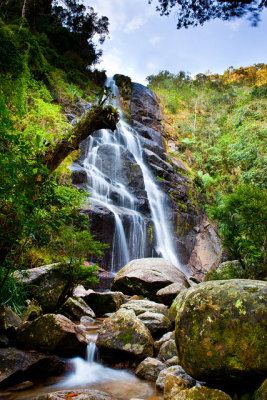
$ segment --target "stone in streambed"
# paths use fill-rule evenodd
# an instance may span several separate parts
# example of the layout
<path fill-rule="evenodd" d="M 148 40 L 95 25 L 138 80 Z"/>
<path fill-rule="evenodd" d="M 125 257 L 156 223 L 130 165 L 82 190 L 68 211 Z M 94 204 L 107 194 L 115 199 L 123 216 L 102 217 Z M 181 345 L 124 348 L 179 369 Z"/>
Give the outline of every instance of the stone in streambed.
<path fill-rule="evenodd" d="M 163 316 L 168 316 L 168 310 L 167 306 L 152 301 L 146 300 L 131 300 L 121 306 L 121 309 L 132 310 L 133 310 L 136 315 L 138 316 L 146 312 L 157 313 L 165 315 Z"/>
<path fill-rule="evenodd" d="M 67 300 L 62 306 L 59 310 L 59 312 L 72 320 L 77 321 L 79 321 L 81 317 L 86 316 L 90 317 L 91 318 L 95 318 L 95 314 L 93 310 L 88 306 L 82 298 L 72 299 L 74 298 L 68 298 Z"/>
<path fill-rule="evenodd" d="M 170 398 L 171 397 L 165 397 L 165 390 L 164 393 L 164 400 L 218 400 L 231 400 L 231 397 L 225 393 L 220 390 L 214 389 L 210 389 L 206 387 L 202 386 L 195 386 L 194 388 L 188 389 L 183 390 L 177 393 L 174 397 Z"/>
<path fill-rule="evenodd" d="M 12 386 L 20 382 L 40 378 L 40 376 L 43 378 L 62 374 L 65 370 L 65 363 L 56 356 L 46 355 L 35 352 L 24 351 L 13 348 L 9 348 L 7 349 L 0 349 L 0 386 L 3 387 Z"/>
<path fill-rule="evenodd" d="M 47 314 L 38 318 L 31 322 L 24 323 L 18 331 L 18 334 L 16 340 L 16 344 L 20 347 L 39 350 L 44 352 L 53 353 L 64 356 L 73 356 L 84 353 L 86 349 L 87 343 L 86 335 L 84 331 L 64 316 L 59 314 Z"/>
<path fill-rule="evenodd" d="M 164 333 L 168 332 L 172 328 L 171 323 L 169 319 L 164 315 L 159 313 L 154 313 L 148 311 L 144 313 L 139 315 L 138 317 L 150 331 L 153 337 L 159 337 Z"/>
<path fill-rule="evenodd" d="M 156 386 L 160 389 L 163 390 L 164 388 L 166 376 L 171 375 L 181 378 L 186 381 L 187 381 L 189 386 L 191 387 L 195 385 L 196 383 L 195 379 L 194 379 L 185 372 L 182 367 L 178 365 L 173 365 L 175 366 L 172 366 L 162 370 L 159 374 L 156 382 Z"/>
<path fill-rule="evenodd" d="M 82 296 L 83 300 L 92 308 L 95 313 L 97 317 L 102 316 L 107 313 L 112 313 L 117 311 L 124 302 L 125 300 L 123 293 L 119 292 L 96 292 L 92 290 L 88 290 L 84 296 Z"/>
<path fill-rule="evenodd" d="M 177 357 L 177 351 L 176 344 L 174 339 L 167 340 L 169 341 L 164 342 L 160 348 L 158 355 L 158 357 L 161 361 L 166 362 L 170 359 L 174 357 Z"/>
<path fill-rule="evenodd" d="M 21 318 L 8 307 L 6 306 L 0 306 L 0 332 L 2 332 L 8 334 L 14 334 L 17 328 L 21 326 L 22 322 Z"/>
<path fill-rule="evenodd" d="M 267 283 L 263 281 L 249 280 L 236 280 L 214 281 L 204 282 L 180 293 L 172 305 L 171 310 L 176 316 L 175 334 L 178 354 L 181 366 L 196 379 L 215 382 L 226 382 L 234 379 L 252 381 L 257 377 L 264 376 L 267 371 L 267 353 L 264 347 L 264 340 L 266 333 L 267 309 Z"/>
<path fill-rule="evenodd" d="M 78 400 L 116 400 L 114 397 L 104 392 L 97 390 L 91 390 L 83 389 L 81 390 L 69 390 L 59 391 L 51 393 L 40 395 L 36 397 L 35 397 L 31 400 L 56 400 L 69 399 L 67 398 Z"/>
<path fill-rule="evenodd" d="M 164 385 L 164 400 L 172 400 L 176 399 L 176 397 L 181 391 L 192 387 L 188 381 L 184 379 L 180 376 L 176 376 L 172 374 L 167 374 L 165 378 Z"/>
<path fill-rule="evenodd" d="M 161 289 L 156 293 L 158 301 L 169 306 L 171 305 L 173 301 L 180 292 L 185 289 L 185 286 L 183 282 L 176 282 Z M 190 285 L 186 286 L 189 287 L 189 286 Z"/>
<path fill-rule="evenodd" d="M 133 356 L 139 358 L 151 357 L 153 354 L 153 340 L 151 334 L 144 324 L 139 319 L 132 310 L 127 310 L 121 309 L 108 318 L 104 321 L 99 331 L 96 343 L 99 348 L 105 357 L 109 353 L 116 352 L 119 354 L 126 356 Z"/>
<path fill-rule="evenodd" d="M 143 379 L 154 381 L 156 381 L 159 373 L 162 370 L 166 368 L 166 365 L 160 361 L 154 358 L 149 357 L 145 359 L 138 365 L 135 372 L 137 376 Z"/>
<path fill-rule="evenodd" d="M 113 290 L 119 290 L 126 294 L 132 295 L 136 294 L 145 296 L 153 300 L 158 300 L 156 295 L 157 291 L 173 283 L 181 283 L 185 290 L 189 285 L 186 276 L 175 266 L 167 260 L 160 258 L 145 258 L 143 259 L 139 259 L 133 260 L 120 270 L 115 277 L 112 287 Z"/>
<path fill-rule="evenodd" d="M 172 331 L 165 334 L 158 340 L 154 342 L 154 347 L 157 353 L 160 349 L 162 345 L 162 344 L 170 340 L 171 339 L 175 340 L 175 333 L 176 332 Z"/>

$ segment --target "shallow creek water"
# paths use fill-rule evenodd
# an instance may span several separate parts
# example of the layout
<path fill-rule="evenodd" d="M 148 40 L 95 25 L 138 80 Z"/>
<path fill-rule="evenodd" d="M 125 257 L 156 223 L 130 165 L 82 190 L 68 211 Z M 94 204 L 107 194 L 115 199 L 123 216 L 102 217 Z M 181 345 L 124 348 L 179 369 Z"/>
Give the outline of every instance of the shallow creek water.
<path fill-rule="evenodd" d="M 147 400 L 163 400 L 163 398 L 156 388 L 154 383 L 139 379 L 134 374 L 134 372 L 127 369 L 118 369 L 110 368 L 98 362 L 99 358 L 95 342 L 98 330 L 102 322 L 101 318 L 92 322 L 84 323 L 90 343 L 87 348 L 86 360 L 80 357 L 76 357 L 69 360 L 73 367 L 72 372 L 60 377 L 53 377 L 46 380 L 41 380 L 28 389 L 22 390 L 17 390 L 16 387 L 8 389 L 0 393 L 0 400 L 31 400 L 36 397 L 43 394 L 63 390 L 80 390 L 85 389 L 100 390 L 109 394 L 120 400 L 129 400 L 135 398 Z"/>

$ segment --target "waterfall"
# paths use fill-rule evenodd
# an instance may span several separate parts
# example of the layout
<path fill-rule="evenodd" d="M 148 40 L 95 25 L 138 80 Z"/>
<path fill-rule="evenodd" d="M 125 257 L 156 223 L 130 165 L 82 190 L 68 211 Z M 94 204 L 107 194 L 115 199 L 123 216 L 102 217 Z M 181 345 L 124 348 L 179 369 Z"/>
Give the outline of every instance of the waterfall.
<path fill-rule="evenodd" d="M 90 194 L 90 204 L 105 207 L 114 215 L 115 227 L 112 249 L 111 271 L 116 272 L 133 259 L 156 256 L 165 258 L 181 269 L 181 267 L 174 246 L 170 227 L 166 217 L 168 213 L 166 197 L 157 184 L 153 175 L 143 157 L 144 150 L 138 131 L 129 125 L 123 117 L 123 112 L 119 108 L 120 118 L 116 131 L 102 130 L 95 132 L 88 141 L 83 163 L 87 176 L 87 190 Z M 140 170 L 144 187 L 139 189 L 145 191 L 149 206 L 149 217 L 138 210 L 138 196 L 129 187 L 125 178 L 127 167 L 125 159 L 132 159 L 132 163 Z M 155 245 L 154 251 L 147 252 L 147 225 L 152 222 Z M 115 98 L 110 101 L 118 109 L 118 89 L 114 80 L 109 78 L 104 85 L 110 87 Z"/>

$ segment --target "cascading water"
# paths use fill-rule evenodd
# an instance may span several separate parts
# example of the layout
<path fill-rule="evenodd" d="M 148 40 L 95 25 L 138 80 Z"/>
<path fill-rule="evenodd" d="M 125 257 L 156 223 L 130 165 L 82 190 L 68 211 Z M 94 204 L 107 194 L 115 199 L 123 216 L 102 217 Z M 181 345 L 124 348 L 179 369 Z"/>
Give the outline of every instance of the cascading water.
<path fill-rule="evenodd" d="M 90 204 L 105 207 L 113 213 L 115 221 L 115 228 L 112 251 L 111 271 L 115 272 L 120 269 L 132 259 L 155 256 L 159 256 L 167 259 L 181 269 L 177 255 L 174 249 L 171 231 L 166 218 L 166 196 L 160 189 L 156 183 L 153 175 L 143 157 L 143 148 L 138 131 L 130 126 L 123 117 L 121 109 L 119 111 L 121 118 L 116 131 L 102 130 L 95 132 L 87 142 L 83 165 L 87 174 L 87 189 L 90 194 Z M 125 154 L 132 159 L 133 163 L 141 172 L 150 212 L 150 219 L 138 210 L 138 198 L 129 188 L 124 180 L 125 168 L 124 158 Z M 153 253 L 147 254 L 147 225 L 152 220 L 156 245 Z M 114 97 L 111 101 L 114 106 L 118 108 L 118 89 L 114 80 L 109 78 L 104 85 L 110 87 Z"/>

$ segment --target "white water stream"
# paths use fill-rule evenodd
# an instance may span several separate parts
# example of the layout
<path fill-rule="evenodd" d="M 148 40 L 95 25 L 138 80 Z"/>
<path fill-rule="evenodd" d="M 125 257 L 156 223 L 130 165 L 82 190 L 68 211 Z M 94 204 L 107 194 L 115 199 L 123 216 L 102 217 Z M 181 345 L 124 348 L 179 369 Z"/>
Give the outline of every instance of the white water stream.
<path fill-rule="evenodd" d="M 157 185 L 151 171 L 143 158 L 143 148 L 138 131 L 132 128 L 124 119 L 121 110 L 119 110 L 121 118 L 116 131 L 102 130 L 96 132 L 90 137 L 84 161 L 84 167 L 87 173 L 88 183 L 87 191 L 91 194 L 90 200 L 91 204 L 104 207 L 113 212 L 116 226 L 113 241 L 111 271 L 116 272 L 133 259 L 156 256 L 166 258 L 179 268 L 181 268 L 173 243 L 170 226 L 168 225 L 167 216 L 168 212 L 167 207 L 166 196 Z M 124 164 L 122 156 L 126 152 L 131 156 L 135 165 L 139 166 L 142 172 L 145 189 L 148 199 L 156 244 L 154 253 L 147 255 L 147 227 L 148 219 L 137 210 L 138 200 L 131 192 L 125 183 L 122 172 Z M 115 98 L 110 102 L 118 109 L 118 89 L 114 80 L 109 78 L 104 85 L 110 87 Z M 107 159 L 103 159 L 106 153 Z"/>

